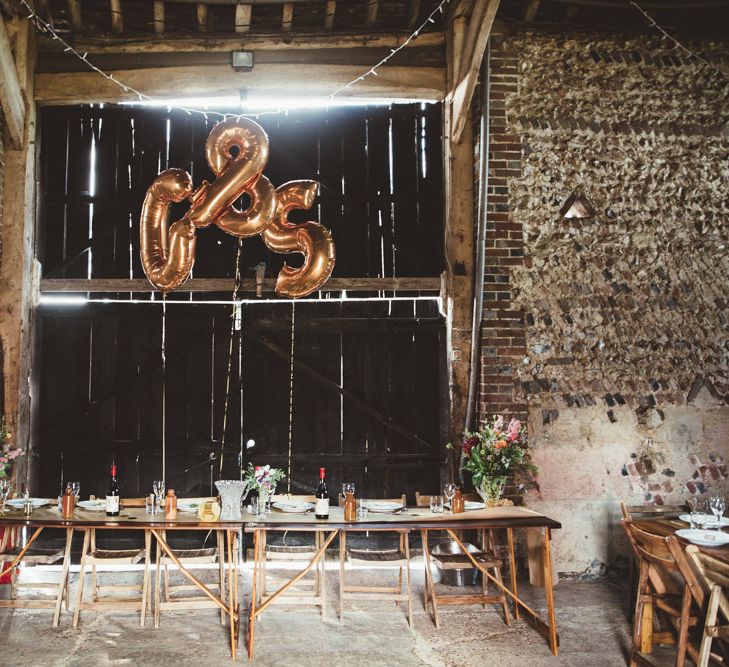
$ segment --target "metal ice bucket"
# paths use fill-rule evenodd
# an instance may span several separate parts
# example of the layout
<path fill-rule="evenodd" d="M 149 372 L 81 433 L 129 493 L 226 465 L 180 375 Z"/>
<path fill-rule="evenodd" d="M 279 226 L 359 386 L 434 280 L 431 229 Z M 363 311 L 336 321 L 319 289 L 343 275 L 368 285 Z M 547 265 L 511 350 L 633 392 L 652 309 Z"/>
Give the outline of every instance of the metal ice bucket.
<path fill-rule="evenodd" d="M 452 540 L 439 543 L 432 548 L 431 554 L 438 570 L 440 583 L 451 586 L 473 586 L 479 584 L 481 580 L 481 573 L 466 556 L 458 544 Z M 463 543 L 468 552 L 475 556 L 483 553 L 481 549 L 471 543 Z"/>

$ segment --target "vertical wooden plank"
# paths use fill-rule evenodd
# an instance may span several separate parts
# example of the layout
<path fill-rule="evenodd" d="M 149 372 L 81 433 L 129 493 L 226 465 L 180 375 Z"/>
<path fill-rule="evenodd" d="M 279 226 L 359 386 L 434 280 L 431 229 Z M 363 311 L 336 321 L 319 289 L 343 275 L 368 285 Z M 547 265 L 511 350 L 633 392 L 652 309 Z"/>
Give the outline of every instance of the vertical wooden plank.
<path fill-rule="evenodd" d="M 411 112 L 406 114 L 396 114 L 392 121 L 394 200 L 395 266 L 397 275 L 404 276 L 422 275 L 422 253 L 427 251 L 427 247 L 431 240 L 421 234 L 421 226 L 419 222 L 417 156 L 418 145 L 417 138 L 417 119 Z"/>
<path fill-rule="evenodd" d="M 84 278 L 88 277 L 89 241 L 89 173 L 92 133 L 90 117 L 88 111 L 69 122 L 68 151 L 68 179 L 67 183 L 68 211 L 65 235 L 64 277 L 75 277 Z"/>
<path fill-rule="evenodd" d="M 165 8 L 163 0 L 154 0 L 154 30 L 156 34 L 160 34 L 164 33 L 165 29 Z"/>
<path fill-rule="evenodd" d="M 93 121 L 95 126 L 94 147 L 96 156 L 95 165 L 95 191 L 93 195 L 94 201 L 92 216 L 92 278 L 114 278 L 116 240 L 118 226 L 125 227 L 127 222 L 123 209 L 116 204 L 117 200 L 116 186 L 117 182 L 117 123 L 115 118 L 101 112 Z"/>
<path fill-rule="evenodd" d="M 369 243 L 369 202 L 367 198 L 367 133 L 366 120 L 359 114 L 349 114 L 343 119 L 342 136 L 342 147 L 343 187 L 342 202 L 345 213 L 342 220 L 343 234 L 338 234 L 336 240 L 338 251 L 341 246 L 342 255 L 345 259 L 337 269 L 338 276 L 369 276 L 371 249 Z"/>
<path fill-rule="evenodd" d="M 373 109 L 368 120 L 367 138 L 368 156 L 367 164 L 368 176 L 368 198 L 370 223 L 369 238 L 369 276 L 392 277 L 393 259 L 392 219 L 390 200 L 389 130 L 389 115 L 387 109 Z"/>
<path fill-rule="evenodd" d="M 424 146 L 419 146 L 418 157 L 418 205 L 421 234 L 429 242 L 419 249 L 424 261 L 419 275 L 429 276 L 440 275 L 444 268 L 443 225 L 444 216 L 443 183 L 442 106 L 435 104 L 426 104 L 424 109 L 418 113 L 420 138 L 424 135 Z"/>
<path fill-rule="evenodd" d="M 244 33 L 250 31 L 251 19 L 251 10 L 252 8 L 250 4 L 240 3 L 236 5 L 235 20 L 235 33 Z"/>

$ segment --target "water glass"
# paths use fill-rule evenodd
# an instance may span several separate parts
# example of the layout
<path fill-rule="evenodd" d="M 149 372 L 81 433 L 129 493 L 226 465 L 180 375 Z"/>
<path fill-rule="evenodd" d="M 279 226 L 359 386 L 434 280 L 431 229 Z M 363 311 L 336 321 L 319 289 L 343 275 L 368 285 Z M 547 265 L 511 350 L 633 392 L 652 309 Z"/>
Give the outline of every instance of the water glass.
<path fill-rule="evenodd" d="M 145 512 L 148 514 L 153 514 L 157 513 L 157 499 L 155 494 L 151 494 L 145 497 Z"/>
<path fill-rule="evenodd" d="M 432 513 L 443 513 L 444 509 L 444 501 L 443 496 L 436 495 L 430 497 L 430 509 Z"/>
<path fill-rule="evenodd" d="M 257 516 L 260 514 L 259 503 L 259 497 L 256 495 L 252 495 L 250 499 L 250 503 L 249 510 L 252 515 Z"/>
<path fill-rule="evenodd" d="M 2 514 L 6 513 L 7 509 L 6 506 L 6 502 L 11 492 L 12 487 L 10 480 L 6 479 L 0 479 L 0 503 L 2 507 Z"/>
<path fill-rule="evenodd" d="M 361 498 L 357 500 L 357 518 L 363 518 L 367 517 L 368 513 L 368 508 L 365 501 Z"/>

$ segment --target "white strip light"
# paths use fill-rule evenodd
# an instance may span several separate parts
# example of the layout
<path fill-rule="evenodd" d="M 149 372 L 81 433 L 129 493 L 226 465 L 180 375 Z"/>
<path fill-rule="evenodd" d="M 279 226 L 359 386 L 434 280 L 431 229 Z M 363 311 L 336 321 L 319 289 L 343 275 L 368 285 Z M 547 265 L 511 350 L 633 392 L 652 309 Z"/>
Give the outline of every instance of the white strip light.
<path fill-rule="evenodd" d="M 53 306 L 82 306 L 88 304 L 142 304 L 160 306 L 164 303 L 160 300 L 146 299 L 128 299 L 88 298 L 81 295 L 61 295 L 49 293 L 42 293 L 39 297 L 38 305 Z M 350 303 L 359 302 L 426 301 L 436 302 L 440 305 L 441 299 L 439 295 L 407 297 L 403 296 L 351 297 L 347 296 L 327 298 L 303 299 L 298 303 Z M 292 299 L 272 299 L 250 298 L 252 299 L 188 300 L 166 300 L 167 306 L 182 305 L 186 306 L 197 305 L 237 305 L 244 304 L 248 305 L 259 304 L 290 304 Z"/>

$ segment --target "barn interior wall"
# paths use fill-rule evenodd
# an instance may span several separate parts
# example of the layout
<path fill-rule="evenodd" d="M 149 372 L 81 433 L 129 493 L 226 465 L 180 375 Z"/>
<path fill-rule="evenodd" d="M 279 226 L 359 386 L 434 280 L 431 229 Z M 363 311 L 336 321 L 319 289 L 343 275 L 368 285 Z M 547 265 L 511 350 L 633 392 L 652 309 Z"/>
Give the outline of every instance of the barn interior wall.
<path fill-rule="evenodd" d="M 729 440 L 729 328 L 727 320 L 729 268 L 727 212 L 729 92 L 726 76 L 650 36 L 514 31 L 494 35 L 491 46 L 491 120 L 489 202 L 480 399 L 481 418 L 503 411 L 527 419 L 539 469 L 539 487 L 526 502 L 564 523 L 554 540 L 559 571 L 592 576 L 625 563 L 626 547 L 619 524 L 619 501 L 670 503 L 725 488 Z M 596 211 L 590 219 L 563 218 L 559 210 L 573 191 L 585 195 Z M 692 46 L 727 70 L 727 45 L 707 42 Z"/>

